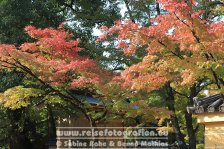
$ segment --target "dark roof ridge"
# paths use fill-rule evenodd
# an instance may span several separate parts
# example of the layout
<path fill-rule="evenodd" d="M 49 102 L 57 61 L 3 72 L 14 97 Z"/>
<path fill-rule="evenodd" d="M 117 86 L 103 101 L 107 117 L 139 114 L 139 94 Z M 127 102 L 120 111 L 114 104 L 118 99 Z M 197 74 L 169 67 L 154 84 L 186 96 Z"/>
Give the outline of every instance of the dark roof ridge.
<path fill-rule="evenodd" d="M 224 95 L 222 94 L 214 94 L 216 95 L 207 96 L 209 97 L 200 98 L 196 97 L 193 99 L 194 105 L 190 107 L 187 107 L 187 112 L 190 113 L 196 113 L 213 112 L 217 111 L 221 112 L 224 112 Z"/>
<path fill-rule="evenodd" d="M 213 95 L 206 97 L 198 99 L 199 98 L 194 98 L 194 104 L 196 104 L 198 106 L 202 105 L 202 104 L 215 101 L 217 98 L 221 98 L 224 96 L 221 94 L 215 94 L 217 95 Z"/>

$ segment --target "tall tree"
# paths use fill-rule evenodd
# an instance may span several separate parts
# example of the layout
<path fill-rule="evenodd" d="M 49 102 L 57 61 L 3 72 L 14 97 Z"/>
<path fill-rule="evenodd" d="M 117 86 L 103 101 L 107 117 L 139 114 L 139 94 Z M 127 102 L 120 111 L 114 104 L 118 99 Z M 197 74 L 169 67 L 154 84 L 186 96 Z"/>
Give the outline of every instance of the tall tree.
<path fill-rule="evenodd" d="M 145 90 L 149 92 L 160 89 L 164 86 L 169 90 L 168 98 L 175 97 L 173 94 L 178 94 L 185 95 L 176 90 L 183 88 L 190 90 L 185 97 L 189 99 L 189 104 L 192 104 L 193 97 L 198 95 L 198 94 L 203 88 L 202 84 L 206 85 L 208 80 L 214 84 L 217 84 L 218 88 L 221 88 L 223 75 L 222 70 L 223 46 L 223 22 L 214 22 L 214 20 L 204 20 L 200 18 L 204 11 L 194 7 L 200 6 L 194 1 L 191 3 L 183 1 L 173 0 L 169 1 L 159 0 L 161 7 L 168 12 L 164 15 L 160 15 L 153 19 L 151 19 L 153 25 L 146 27 L 140 25 L 131 20 L 122 22 L 118 20 L 115 26 L 109 29 L 104 26 L 102 31 L 106 33 L 105 34 L 102 39 L 110 37 L 117 34 L 117 39 L 119 42 L 118 47 L 123 48 L 125 53 L 128 55 L 135 55 L 136 51 L 142 46 L 146 46 L 147 54 L 140 63 L 131 66 L 124 71 L 121 76 L 121 81 L 126 87 L 128 86 L 133 90 Z M 195 133 L 191 122 L 192 120 L 192 116 L 186 113 L 185 116 L 187 123 L 188 133 L 190 148 L 195 149 L 196 147 Z M 176 138 L 183 142 L 184 140 L 180 131 L 177 120 L 174 119 L 173 124 L 178 133 Z M 174 103 L 170 101 L 169 106 L 175 114 Z M 181 148 L 186 148 L 186 144 L 182 143 Z"/>
<path fill-rule="evenodd" d="M 0 10 L 1 8 L 0 17 L 2 18 L 0 22 L 0 42 L 2 43 L 21 44 L 21 43 L 26 41 L 29 39 L 27 35 L 23 32 L 23 29 L 28 25 L 33 25 L 41 27 L 50 27 L 48 26 L 57 27 L 63 20 L 64 22 L 64 15 L 63 17 L 61 13 L 59 13 L 61 9 L 59 5 L 54 0 L 50 1 L 43 1 L 39 0 L 35 1 L 27 0 L 14 0 L 16 1 L 1 0 L 0 3 Z"/>
<path fill-rule="evenodd" d="M 38 81 L 52 92 L 54 92 L 64 99 L 71 103 L 78 109 L 85 114 L 91 122 L 91 118 L 88 117 L 87 113 L 83 107 L 83 103 L 69 92 L 69 90 L 78 89 L 94 88 L 94 85 L 101 81 L 102 79 L 107 77 L 107 73 L 98 67 L 95 61 L 85 56 L 81 56 L 77 53 L 82 49 L 78 47 L 79 39 L 75 40 L 71 39 L 72 35 L 65 31 L 62 26 L 58 28 L 58 30 L 50 28 L 42 29 L 37 29 L 31 26 L 27 26 L 26 30 L 29 35 L 37 40 L 37 41 L 30 43 L 25 43 L 21 45 L 18 49 L 13 45 L 2 44 L 0 50 L 1 60 L 0 58 L 2 68 L 11 69 L 15 69 L 29 75 L 30 77 L 35 79 Z M 104 77 L 100 76 L 104 72 Z M 64 92 L 60 90 L 64 90 Z"/>
<path fill-rule="evenodd" d="M 2 0 L 0 3 L 0 7 L 1 11 L 0 14 L 1 18 L 0 25 L 0 43 L 5 43 L 14 44 L 17 46 L 26 41 L 30 41 L 32 39 L 24 33 L 24 27 L 28 25 L 33 24 L 40 27 L 50 27 L 48 26 L 57 27 L 63 20 L 64 22 L 65 18 L 61 12 L 60 14 L 61 8 L 55 0 L 45 1 L 39 0 L 35 1 L 27 0 L 18 1 L 20 0 L 10 1 L 6 0 Z M 33 125 L 31 121 L 29 116 L 24 112 L 29 113 L 31 108 L 24 105 L 24 107 L 16 107 L 12 109 L 8 107 L 5 113 L 5 117 L 7 117 L 10 122 L 9 123 L 14 126 L 10 127 L 5 127 L 4 131 L 8 130 L 8 136 L 4 139 L 8 138 L 8 141 L 10 148 L 25 148 L 27 142 L 29 142 L 28 137 L 25 133 L 29 133 L 34 130 L 33 128 L 27 129 L 26 127 L 30 125 Z M 2 86 L 1 92 L 7 91 L 12 94 L 17 94 L 12 92 L 14 86 L 23 85 L 24 75 L 19 75 L 22 73 L 15 70 L 7 73 L 7 70 L 2 70 L 1 77 L 2 78 L 7 80 L 1 81 L 1 88 Z M 8 89 L 8 84 L 11 84 L 12 90 Z M 4 82 L 8 82 L 6 86 L 5 87 Z M 17 75 L 21 78 L 15 77 Z M 23 124 L 27 123 L 25 127 Z M 28 145 L 30 146 L 26 148 L 30 148 L 32 146 Z M 25 104 L 21 102 L 20 104 Z M 26 130 L 26 132 L 21 131 Z M 42 137 L 38 139 L 43 139 Z"/>

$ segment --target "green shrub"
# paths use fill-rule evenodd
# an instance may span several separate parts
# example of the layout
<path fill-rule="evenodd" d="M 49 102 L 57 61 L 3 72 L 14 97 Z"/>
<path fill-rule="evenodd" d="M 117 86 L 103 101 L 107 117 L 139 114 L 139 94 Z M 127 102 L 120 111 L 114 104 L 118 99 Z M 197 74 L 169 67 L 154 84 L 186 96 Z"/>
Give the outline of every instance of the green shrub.
<path fill-rule="evenodd" d="M 204 149 L 204 144 L 197 144 L 196 147 L 196 149 Z"/>

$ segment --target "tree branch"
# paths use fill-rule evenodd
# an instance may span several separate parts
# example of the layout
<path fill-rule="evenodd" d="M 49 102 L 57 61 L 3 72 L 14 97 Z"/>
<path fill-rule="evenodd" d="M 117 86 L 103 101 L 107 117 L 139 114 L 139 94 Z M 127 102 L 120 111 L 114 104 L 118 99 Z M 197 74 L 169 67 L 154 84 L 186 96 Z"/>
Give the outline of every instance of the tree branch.
<path fill-rule="evenodd" d="M 172 89 L 174 93 L 178 94 L 187 98 L 190 98 L 185 94 L 181 93 L 173 89 Z"/>
<path fill-rule="evenodd" d="M 127 0 L 124 0 L 125 5 L 128 11 L 129 16 L 133 23 L 134 22 L 135 24 L 135 21 L 131 11 Z"/>
<path fill-rule="evenodd" d="M 171 53 L 175 56 L 176 56 L 181 59 L 185 59 L 184 58 L 183 56 L 178 54 L 174 52 L 170 49 L 169 49 Z M 158 43 L 159 43 L 166 48 L 168 48 L 162 41 L 158 40 L 157 39 Z"/>

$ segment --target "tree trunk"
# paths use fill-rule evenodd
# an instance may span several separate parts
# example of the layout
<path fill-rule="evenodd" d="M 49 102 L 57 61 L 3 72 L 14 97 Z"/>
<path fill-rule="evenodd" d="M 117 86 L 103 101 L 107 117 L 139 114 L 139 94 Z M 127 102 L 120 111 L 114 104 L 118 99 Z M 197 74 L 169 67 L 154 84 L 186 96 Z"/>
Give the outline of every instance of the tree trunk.
<path fill-rule="evenodd" d="M 189 139 L 189 148 L 192 149 L 196 149 L 196 137 L 192 122 L 192 114 L 189 114 L 186 110 L 185 112 L 185 117 L 187 130 Z"/>
<path fill-rule="evenodd" d="M 30 149 L 31 145 L 31 143 L 28 138 L 26 134 L 25 134 L 20 130 L 19 129 L 20 126 L 19 125 L 20 119 L 21 121 L 21 116 L 23 109 L 19 109 L 15 110 L 7 110 L 7 112 L 11 126 L 11 129 L 9 129 L 9 148 L 12 149 Z"/>
<path fill-rule="evenodd" d="M 171 115 L 171 119 L 173 127 L 175 131 L 176 136 L 176 140 L 179 142 L 182 142 L 179 144 L 179 148 L 182 149 L 188 149 L 185 142 L 183 134 L 181 132 L 179 122 L 175 112 L 174 102 L 175 102 L 174 94 L 172 89 L 169 83 L 168 83 L 166 87 L 168 98 L 167 96 L 168 109 L 174 113 Z"/>
<path fill-rule="evenodd" d="M 51 140 L 56 140 L 56 127 L 55 120 L 52 109 L 50 105 L 47 105 L 48 115 L 48 139 Z"/>
<path fill-rule="evenodd" d="M 195 131 L 193 126 L 192 115 L 193 114 L 191 114 L 186 111 L 185 112 L 185 118 L 187 130 L 189 139 L 189 148 L 192 149 L 196 149 L 196 136 Z M 188 106 L 193 106 L 193 99 L 196 95 L 197 97 L 196 85 L 193 85 L 190 90 L 190 95 L 188 99 Z"/>
<path fill-rule="evenodd" d="M 28 139 L 25 134 L 23 134 L 16 132 L 11 132 L 11 134 L 9 138 L 9 148 L 12 149 L 31 149 L 31 144 L 29 140 Z"/>

